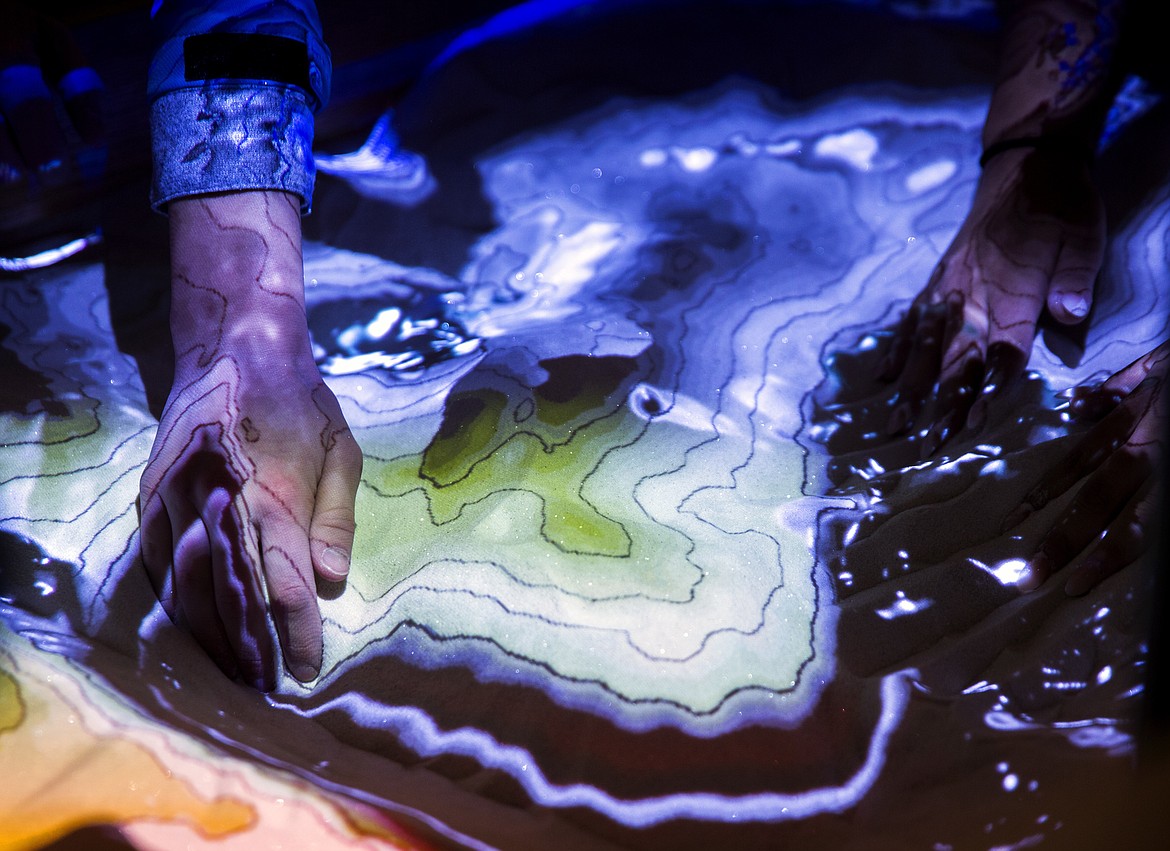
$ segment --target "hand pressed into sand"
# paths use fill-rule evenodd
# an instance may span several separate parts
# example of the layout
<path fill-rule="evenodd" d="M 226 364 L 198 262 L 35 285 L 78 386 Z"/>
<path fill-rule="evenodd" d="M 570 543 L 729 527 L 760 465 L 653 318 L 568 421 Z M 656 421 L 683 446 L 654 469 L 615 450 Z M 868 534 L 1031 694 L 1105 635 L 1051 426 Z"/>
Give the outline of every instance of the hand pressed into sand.
<path fill-rule="evenodd" d="M 1024 372 L 1042 310 L 1063 324 L 1080 323 L 1089 313 L 1094 281 L 1102 261 L 1105 237 L 1101 204 L 1085 163 L 1051 151 L 1013 150 L 992 159 L 982 175 L 971 212 L 935 270 L 934 275 L 903 318 L 880 372 L 884 379 L 896 382 L 896 395 L 887 430 L 896 434 L 912 428 L 926 432 L 921 456 L 928 457 L 967 424 L 977 429 L 985 418 L 987 403 Z M 937 406 L 929 423 L 918 422 L 937 381 Z"/>
<path fill-rule="evenodd" d="M 345 578 L 354 534 L 354 502 L 363 459 L 333 394 L 323 382 L 311 355 L 304 310 L 298 199 L 281 192 L 244 192 L 184 199 L 170 204 L 172 239 L 172 330 L 176 352 L 176 377 L 141 485 L 141 550 L 146 571 L 168 615 L 191 634 L 225 672 L 266 690 L 274 687 L 280 658 L 296 678 L 305 682 L 318 675 L 322 659 L 322 628 L 313 572 L 328 582 Z M 280 645 L 273 641 L 269 616 Z"/>
<path fill-rule="evenodd" d="M 1100 420 L 1047 476 L 1028 493 L 1023 504 L 1006 518 L 1004 529 L 1014 527 L 1035 511 L 1076 487 L 1076 493 L 1029 562 L 1029 571 L 1021 584 L 1026 590 L 1036 587 L 1084 553 L 1065 583 L 1066 593 L 1078 596 L 1140 557 L 1145 552 L 1154 511 L 1154 489 L 1164 430 L 1161 397 L 1170 358 L 1170 343 L 1166 343 L 1118 372 L 1097 387 L 1076 389 L 1070 406 L 1074 414 Z"/>

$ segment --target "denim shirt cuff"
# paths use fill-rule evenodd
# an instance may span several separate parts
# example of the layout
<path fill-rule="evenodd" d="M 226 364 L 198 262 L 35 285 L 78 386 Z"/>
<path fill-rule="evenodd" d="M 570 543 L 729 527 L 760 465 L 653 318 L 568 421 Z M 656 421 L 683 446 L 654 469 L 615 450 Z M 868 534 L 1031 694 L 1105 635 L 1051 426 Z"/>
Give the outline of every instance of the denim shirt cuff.
<path fill-rule="evenodd" d="M 295 86 L 274 83 L 217 81 L 166 92 L 151 103 L 151 123 L 154 169 L 151 191 L 151 206 L 164 213 L 166 204 L 177 198 L 207 193 L 246 190 L 283 190 L 301 198 L 302 213 L 310 211 L 315 172 L 312 153 L 314 118 L 303 91 Z"/>

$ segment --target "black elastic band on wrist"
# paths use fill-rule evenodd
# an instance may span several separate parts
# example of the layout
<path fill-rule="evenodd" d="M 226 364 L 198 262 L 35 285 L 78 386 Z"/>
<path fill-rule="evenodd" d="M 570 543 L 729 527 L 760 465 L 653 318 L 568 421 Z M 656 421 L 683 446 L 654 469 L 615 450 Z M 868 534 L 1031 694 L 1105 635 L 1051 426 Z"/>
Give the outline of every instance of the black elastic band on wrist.
<path fill-rule="evenodd" d="M 979 159 L 979 168 L 984 168 L 990 160 L 1003 153 L 1015 149 L 1026 148 L 1081 157 L 1090 162 L 1092 158 L 1091 152 L 1077 144 L 1065 138 L 1048 136 L 1035 136 L 1004 139 L 989 146 L 983 151 Z"/>
<path fill-rule="evenodd" d="M 265 34 L 248 34 L 215 32 L 190 36 L 184 40 L 185 80 L 192 82 L 216 79 L 246 79 L 267 80 L 294 85 L 311 94 L 307 44 L 289 38 Z"/>

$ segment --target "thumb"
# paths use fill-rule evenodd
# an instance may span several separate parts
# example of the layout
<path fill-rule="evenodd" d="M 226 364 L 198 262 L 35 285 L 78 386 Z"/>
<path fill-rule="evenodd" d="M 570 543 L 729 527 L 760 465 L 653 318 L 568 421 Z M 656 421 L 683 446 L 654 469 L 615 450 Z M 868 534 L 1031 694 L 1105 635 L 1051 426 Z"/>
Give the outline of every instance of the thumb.
<path fill-rule="evenodd" d="M 1104 240 L 1090 239 L 1070 239 L 1062 245 L 1051 277 L 1047 299 L 1047 308 L 1050 315 L 1060 323 L 1068 325 L 1079 324 L 1087 317 L 1092 306 L 1095 281 L 1103 262 Z"/>
<path fill-rule="evenodd" d="M 315 571 L 322 579 L 332 582 L 339 582 L 348 575 L 355 530 L 355 502 L 362 469 L 362 453 L 348 430 L 337 432 L 335 441 L 326 454 L 324 467 L 318 486 L 315 506 L 309 532 L 312 562 Z"/>

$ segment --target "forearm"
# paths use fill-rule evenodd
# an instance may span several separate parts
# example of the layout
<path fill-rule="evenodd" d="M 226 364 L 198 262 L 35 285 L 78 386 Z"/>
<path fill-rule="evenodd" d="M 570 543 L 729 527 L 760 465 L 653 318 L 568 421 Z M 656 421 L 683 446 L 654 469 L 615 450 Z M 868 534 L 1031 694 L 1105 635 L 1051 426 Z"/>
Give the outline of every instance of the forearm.
<path fill-rule="evenodd" d="M 171 327 L 179 369 L 200 369 L 225 356 L 244 360 L 249 364 L 262 365 L 276 359 L 286 362 L 308 351 L 304 298 L 299 199 L 290 193 L 275 191 L 247 191 L 184 198 L 170 203 L 172 286 Z"/>
<path fill-rule="evenodd" d="M 1074 150 L 1093 151 L 1120 78 L 1114 60 L 1125 5 L 1124 0 L 1011 0 L 1003 5 L 1006 15 L 999 74 L 983 133 L 984 149 L 1010 138 L 1052 138 Z"/>

